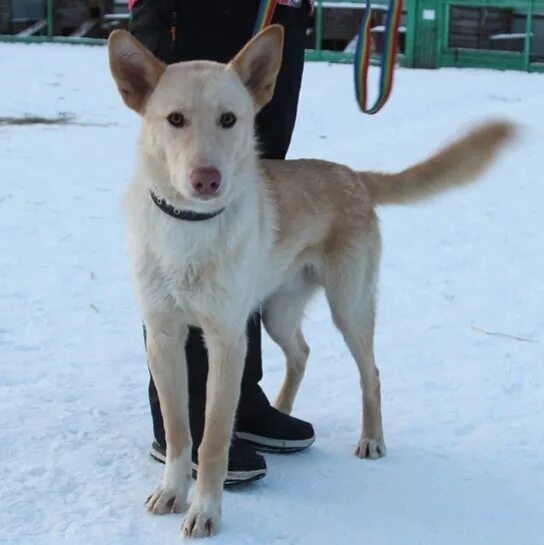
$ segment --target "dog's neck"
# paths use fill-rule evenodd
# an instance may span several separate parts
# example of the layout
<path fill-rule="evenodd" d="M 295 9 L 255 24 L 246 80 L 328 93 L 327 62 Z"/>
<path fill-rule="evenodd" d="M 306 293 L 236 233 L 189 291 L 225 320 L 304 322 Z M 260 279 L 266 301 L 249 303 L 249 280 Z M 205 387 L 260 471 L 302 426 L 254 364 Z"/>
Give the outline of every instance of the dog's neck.
<path fill-rule="evenodd" d="M 224 206 L 215 211 L 207 213 L 205 212 L 197 212 L 190 210 L 180 209 L 169 203 L 163 198 L 159 196 L 151 189 L 149 193 L 152 200 L 160 210 L 169 216 L 173 217 L 173 218 L 185 221 L 198 222 L 209 220 L 215 218 L 225 210 Z"/>

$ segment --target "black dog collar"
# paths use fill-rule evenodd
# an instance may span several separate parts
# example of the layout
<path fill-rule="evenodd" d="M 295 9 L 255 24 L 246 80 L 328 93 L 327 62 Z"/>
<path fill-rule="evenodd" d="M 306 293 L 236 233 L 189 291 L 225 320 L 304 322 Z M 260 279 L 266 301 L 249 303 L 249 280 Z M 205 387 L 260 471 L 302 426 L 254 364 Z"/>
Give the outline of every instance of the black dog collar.
<path fill-rule="evenodd" d="M 195 221 L 195 222 L 208 220 L 217 216 L 223 212 L 224 208 L 218 210 L 210 213 L 198 212 L 188 210 L 184 210 L 177 208 L 172 205 L 167 203 L 165 199 L 158 197 L 154 192 L 150 190 L 150 195 L 153 201 L 163 212 L 172 217 L 187 221 Z"/>

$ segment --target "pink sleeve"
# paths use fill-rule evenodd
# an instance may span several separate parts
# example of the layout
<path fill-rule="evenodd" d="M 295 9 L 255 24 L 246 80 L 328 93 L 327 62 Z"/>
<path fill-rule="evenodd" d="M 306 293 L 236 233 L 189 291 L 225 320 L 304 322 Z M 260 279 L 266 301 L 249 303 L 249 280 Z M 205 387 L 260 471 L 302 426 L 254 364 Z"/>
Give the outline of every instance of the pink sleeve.
<path fill-rule="evenodd" d="M 138 0 L 128 0 L 128 3 L 129 11 L 131 11 L 131 13 L 133 9 L 135 4 L 136 4 Z"/>

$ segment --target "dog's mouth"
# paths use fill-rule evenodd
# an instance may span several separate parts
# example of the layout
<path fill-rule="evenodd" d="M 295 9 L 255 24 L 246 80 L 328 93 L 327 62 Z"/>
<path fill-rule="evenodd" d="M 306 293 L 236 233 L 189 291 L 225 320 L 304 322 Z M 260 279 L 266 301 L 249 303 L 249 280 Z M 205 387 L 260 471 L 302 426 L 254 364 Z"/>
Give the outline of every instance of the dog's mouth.
<path fill-rule="evenodd" d="M 197 210 L 202 211 L 211 211 L 221 207 L 225 207 L 233 198 L 232 186 L 224 180 L 223 181 L 217 190 L 212 194 L 203 195 L 193 191 L 192 190 L 190 195 L 184 199 L 185 205 L 189 207 L 193 207 Z"/>
<path fill-rule="evenodd" d="M 173 204 L 182 207 L 189 208 L 193 208 L 197 211 L 210 211 L 217 207 L 224 206 L 229 194 L 228 185 L 224 180 L 212 191 L 208 190 L 200 190 L 194 187 L 189 180 L 182 179 L 182 180 L 172 177 L 170 183 L 170 188 L 166 189 L 165 197 Z"/>
<path fill-rule="evenodd" d="M 221 187 L 212 195 L 201 195 L 194 193 L 191 196 L 187 201 L 204 204 L 213 203 L 219 201 L 221 202 L 224 192 Z"/>
<path fill-rule="evenodd" d="M 198 212 L 210 212 L 218 208 L 225 206 L 228 196 L 227 184 L 222 183 L 213 193 L 203 193 L 196 190 L 188 183 L 172 178 L 170 182 L 170 187 L 166 188 L 163 195 L 158 187 L 155 192 L 162 197 L 167 199 L 169 203 L 179 208 L 191 210 Z"/>

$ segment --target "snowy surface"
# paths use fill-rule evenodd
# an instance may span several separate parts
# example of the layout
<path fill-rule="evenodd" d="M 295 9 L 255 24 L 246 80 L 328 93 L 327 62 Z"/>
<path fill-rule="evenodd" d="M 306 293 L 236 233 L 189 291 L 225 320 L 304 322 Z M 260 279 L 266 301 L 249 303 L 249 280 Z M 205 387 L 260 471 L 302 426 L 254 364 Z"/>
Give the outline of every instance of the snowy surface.
<path fill-rule="evenodd" d="M 380 209 L 384 242 L 376 348 L 382 379 L 384 422 L 388 456 L 380 461 L 361 461 L 352 456 L 360 425 L 360 398 L 357 372 L 319 297 L 311 307 L 305 329 L 313 353 L 294 413 L 316 425 L 317 441 L 309 451 L 293 456 L 267 456 L 269 476 L 247 489 L 224 494 L 224 530 L 213 542 L 228 545 L 308 544 L 429 545 L 544 545 L 544 151 L 544 75 L 463 70 L 398 71 L 392 100 L 378 116 L 363 116 L 355 110 L 350 67 L 308 63 L 291 157 L 310 156 L 342 161 L 356 168 L 392 170 L 410 165 L 479 120 L 500 114 L 527 126 L 522 141 L 512 147 L 480 183 L 422 205 Z M 145 512 L 142 503 L 161 477 L 162 467 L 151 460 L 147 451 L 152 438 L 146 395 L 147 375 L 139 319 L 129 283 L 120 198 L 133 168 L 138 118 L 123 107 L 108 74 L 105 48 L 0 45 L 0 116 L 70 114 L 79 125 L 0 128 L 0 544 L 179 544 L 181 516 L 153 517 Z M 284 373 L 280 351 L 266 338 L 264 388 L 273 397 Z M 480 330 L 517 336 L 533 342 L 483 334 Z"/>

